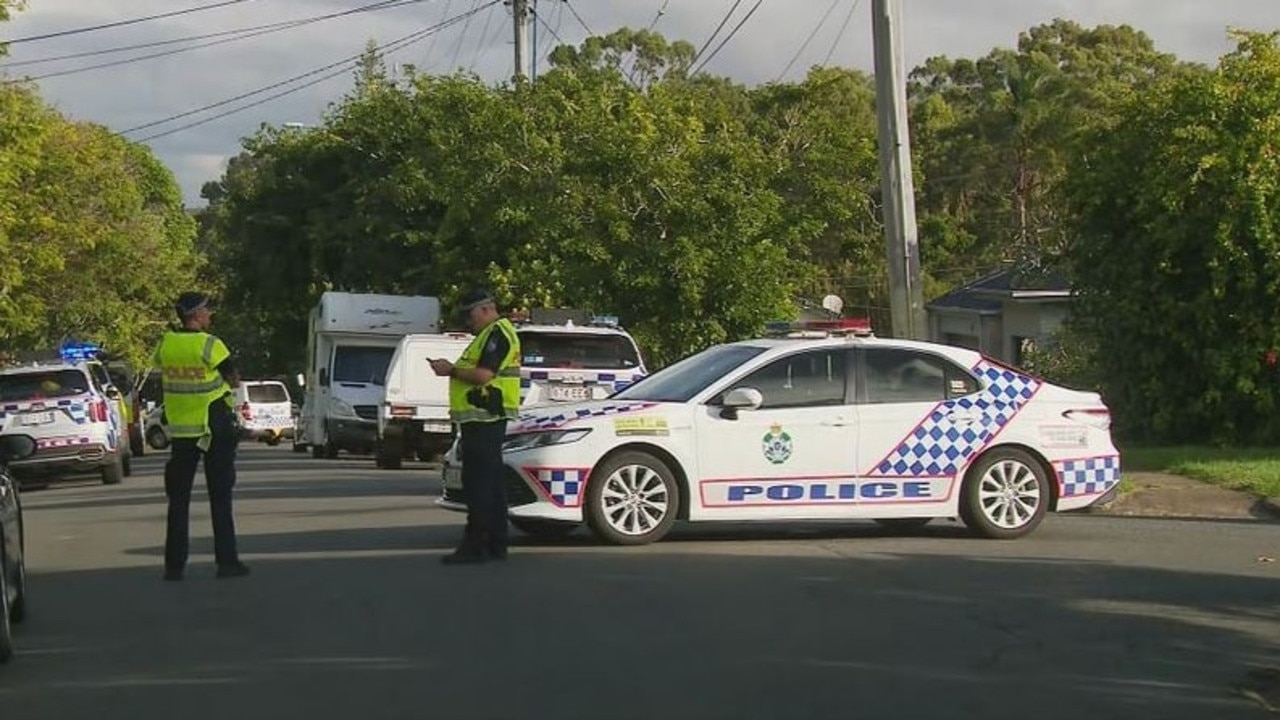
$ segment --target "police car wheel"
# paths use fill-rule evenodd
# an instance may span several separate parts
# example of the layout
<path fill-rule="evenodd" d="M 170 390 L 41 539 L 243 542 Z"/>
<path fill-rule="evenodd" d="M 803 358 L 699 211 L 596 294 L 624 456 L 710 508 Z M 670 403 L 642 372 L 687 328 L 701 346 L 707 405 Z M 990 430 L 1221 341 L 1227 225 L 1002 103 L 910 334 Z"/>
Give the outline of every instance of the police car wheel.
<path fill-rule="evenodd" d="M 1010 448 L 992 451 L 980 458 L 967 475 L 961 506 L 961 516 L 967 526 L 981 536 L 994 539 L 1011 539 L 1023 536 L 1035 529 L 1045 517 L 1050 499 L 1050 490 L 1046 476 L 1041 464 L 1025 451 Z"/>
<path fill-rule="evenodd" d="M 163 450 L 167 448 L 169 444 L 168 438 L 163 430 L 158 427 L 153 427 L 147 432 L 146 437 L 148 444 L 153 448 L 159 450 Z"/>
<path fill-rule="evenodd" d="M 509 517 L 511 524 L 519 531 L 534 538 L 542 540 L 554 540 L 564 538 L 571 534 L 579 527 L 579 523 L 553 521 L 534 518 Z"/>
<path fill-rule="evenodd" d="M 594 470 L 588 483 L 586 501 L 588 522 L 595 533 L 606 542 L 619 545 L 637 545 L 655 542 L 667 534 L 675 522 L 679 509 L 679 492 L 674 474 L 661 460 L 647 453 L 628 451 L 609 458 Z"/>

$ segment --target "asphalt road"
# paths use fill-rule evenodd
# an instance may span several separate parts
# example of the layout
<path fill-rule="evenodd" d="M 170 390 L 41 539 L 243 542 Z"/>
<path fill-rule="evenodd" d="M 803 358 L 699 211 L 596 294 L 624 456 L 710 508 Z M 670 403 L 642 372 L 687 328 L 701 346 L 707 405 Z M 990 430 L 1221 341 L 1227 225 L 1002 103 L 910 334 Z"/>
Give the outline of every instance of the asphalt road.
<path fill-rule="evenodd" d="M 426 465 L 380 472 L 369 459 L 317 460 L 282 449 L 245 448 L 236 504 L 243 555 L 254 570 L 248 579 L 214 580 L 204 493 L 193 508 L 194 561 L 183 584 L 160 581 L 164 506 L 158 456 L 147 456 L 124 486 L 68 485 L 26 493 L 31 613 L 18 635 L 19 655 L 0 671 L 0 716 L 7 720 L 299 718 L 767 719 L 854 718 L 1273 718 L 1234 689 L 1256 666 L 1280 666 L 1280 562 L 1280 525 L 1261 521 L 1200 522 L 1076 516 L 1052 517 L 1031 537 L 1009 543 L 969 539 L 951 522 L 898 538 L 869 524 L 793 529 L 773 527 L 683 528 L 664 544 L 628 549 L 597 547 L 584 535 L 556 545 L 520 545 L 506 564 L 447 568 L 436 561 L 458 538 L 461 518 L 432 506 L 438 483 Z"/>

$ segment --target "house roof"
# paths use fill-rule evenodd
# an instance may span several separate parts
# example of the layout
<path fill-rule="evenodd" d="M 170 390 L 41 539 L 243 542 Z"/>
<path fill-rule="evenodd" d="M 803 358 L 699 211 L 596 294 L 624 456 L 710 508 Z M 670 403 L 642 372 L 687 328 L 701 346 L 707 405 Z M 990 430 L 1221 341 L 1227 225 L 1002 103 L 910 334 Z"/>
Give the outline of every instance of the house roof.
<path fill-rule="evenodd" d="M 1054 268 L 1033 268 L 1021 266 L 1002 270 L 988 275 L 953 291 L 927 304 L 928 309 L 945 310 L 960 310 L 983 313 L 1000 312 L 1002 301 L 1007 299 L 1022 300 L 1069 299 L 1072 294 L 1070 282 L 1064 273 Z"/>

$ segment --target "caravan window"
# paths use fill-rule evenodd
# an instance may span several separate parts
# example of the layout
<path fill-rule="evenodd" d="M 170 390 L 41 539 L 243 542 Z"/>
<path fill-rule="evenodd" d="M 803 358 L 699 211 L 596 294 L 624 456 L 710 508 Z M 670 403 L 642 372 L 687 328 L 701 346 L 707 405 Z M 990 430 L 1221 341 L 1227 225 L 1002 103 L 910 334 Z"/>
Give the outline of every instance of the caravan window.
<path fill-rule="evenodd" d="M 385 378 L 388 367 L 395 351 L 394 347 L 339 346 L 335 351 L 332 378 L 333 382 L 385 384 Z"/>
<path fill-rule="evenodd" d="M 247 396 L 248 402 L 256 404 L 285 403 L 290 401 L 286 388 L 282 384 L 276 383 L 247 384 Z"/>

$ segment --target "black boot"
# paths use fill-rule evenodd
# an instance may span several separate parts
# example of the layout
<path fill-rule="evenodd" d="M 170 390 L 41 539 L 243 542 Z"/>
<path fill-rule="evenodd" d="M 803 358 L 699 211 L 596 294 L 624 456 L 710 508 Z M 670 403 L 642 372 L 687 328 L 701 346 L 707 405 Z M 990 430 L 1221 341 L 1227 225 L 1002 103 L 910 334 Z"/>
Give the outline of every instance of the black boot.
<path fill-rule="evenodd" d="M 483 564 L 488 558 L 488 554 L 484 551 L 485 543 L 474 535 L 468 534 L 453 552 L 442 557 L 441 562 L 447 565 Z"/>

